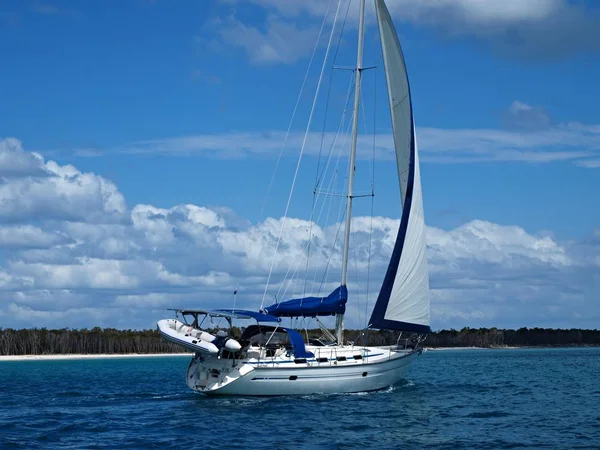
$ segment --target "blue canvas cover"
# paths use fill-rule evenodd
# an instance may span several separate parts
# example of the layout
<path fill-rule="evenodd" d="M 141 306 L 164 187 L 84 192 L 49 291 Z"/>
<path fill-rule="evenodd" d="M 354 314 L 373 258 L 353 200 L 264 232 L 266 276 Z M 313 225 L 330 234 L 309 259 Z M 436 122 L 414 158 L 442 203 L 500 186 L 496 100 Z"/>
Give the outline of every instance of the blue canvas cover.
<path fill-rule="evenodd" d="M 308 297 L 279 302 L 263 309 L 264 312 L 273 316 L 280 317 L 306 317 L 327 316 L 344 313 L 348 295 L 346 286 L 341 286 L 325 297 Z"/>
<path fill-rule="evenodd" d="M 292 345 L 295 358 L 311 358 L 315 355 L 311 352 L 306 351 L 305 344 L 303 339 L 300 333 L 292 329 L 288 328 L 283 328 L 287 333 L 289 337 L 290 341 Z"/>

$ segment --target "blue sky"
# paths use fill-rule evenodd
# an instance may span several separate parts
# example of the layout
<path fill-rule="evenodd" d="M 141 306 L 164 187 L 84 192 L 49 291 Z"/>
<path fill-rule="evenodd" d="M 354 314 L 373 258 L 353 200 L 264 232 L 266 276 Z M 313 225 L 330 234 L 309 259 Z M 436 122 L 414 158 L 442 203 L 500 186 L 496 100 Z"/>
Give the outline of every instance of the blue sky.
<path fill-rule="evenodd" d="M 74 1 L 10 1 L 0 4 L 0 141 L 4 139 L 3 173 L 14 173 L 14 162 L 35 152 L 56 163 L 61 177 L 82 179 L 67 189 L 55 183 L 57 207 L 34 201 L 31 174 L 5 175 L 5 203 L 15 206 L 2 214 L 4 226 L 62 237 L 63 241 L 47 241 L 36 250 L 5 241 L 2 256 L 7 296 L 0 313 L 0 327 L 16 317 L 26 327 L 33 323 L 27 316 L 66 326 L 78 316 L 82 325 L 129 323 L 117 318 L 125 297 L 136 296 L 136 307 L 170 307 L 172 303 L 227 298 L 231 285 L 242 285 L 254 274 L 224 251 L 223 261 L 212 264 L 202 252 L 196 234 L 193 240 L 199 252 L 179 257 L 169 254 L 167 236 L 156 237 L 153 255 L 143 255 L 150 229 L 107 230 L 108 224 L 131 223 L 137 207 L 159 208 L 170 231 L 186 228 L 172 223 L 176 208 L 189 204 L 219 212 L 228 230 L 260 228 L 266 219 L 282 217 L 301 139 L 304 132 L 337 2 L 333 1 L 274 185 L 263 211 L 263 202 L 328 2 L 312 0 L 298 4 L 265 0 L 191 1 L 129 0 L 81 3 Z M 600 210 L 600 121 L 597 115 L 600 72 L 600 8 L 592 1 L 543 0 L 470 3 L 462 0 L 415 4 L 400 0 L 388 2 L 399 32 L 409 70 L 421 157 L 426 219 L 431 228 L 446 233 L 430 246 L 448 245 L 431 265 L 449 269 L 432 271 L 432 318 L 434 327 L 494 325 L 579 326 L 577 315 L 595 311 L 582 326 L 597 325 Z M 365 155 L 370 154 L 369 138 L 376 129 L 377 141 L 375 213 L 385 218 L 399 218 L 394 170 L 388 146 L 390 127 L 375 27 L 368 23 L 365 64 L 380 67 L 364 75 Z M 491 263 L 497 271 L 515 271 L 525 258 L 536 272 L 522 290 L 456 292 L 451 254 L 463 267 L 459 277 L 478 281 Z M 331 64 L 329 60 L 301 179 L 289 215 L 309 219 L 317 149 Z M 129 259 L 162 265 L 173 276 L 188 276 L 182 267 L 195 267 L 194 276 L 226 273 L 228 281 L 208 295 L 202 281 L 189 279 L 180 286 L 147 284 L 152 275 L 126 275 L 122 266 Z M 104 238 L 138 243 L 136 249 L 96 258 L 94 267 L 120 267 L 110 276 L 137 278 L 118 292 L 90 279 L 74 281 L 84 261 L 105 244 Z M 334 133 L 351 76 L 349 72 L 334 72 L 326 131 Z M 353 65 L 356 9 L 352 6 L 335 63 Z M 548 299 L 557 276 L 563 281 L 564 299 Z M 124 202 L 107 208 L 107 184 Z M 557 253 L 551 260 L 537 252 L 550 240 Z M 454 254 L 456 242 L 475 237 L 479 240 L 466 243 L 467 254 Z M 482 239 L 504 256 L 491 259 L 488 246 L 476 255 Z M 458 299 L 466 295 L 480 308 L 478 316 Z M 249 290 L 248 307 L 260 296 L 259 281 Z M 69 297 L 62 309 L 39 301 L 44 296 L 57 301 Z M 152 326 L 154 312 L 136 320 L 134 326 Z M 513 301 L 531 297 L 525 314 Z M 368 214 L 370 202 L 358 205 L 357 214 Z M 96 208 L 78 216 L 78 204 Z M 95 219 L 98 208 L 112 219 Z M 368 175 L 369 160 L 358 162 Z M 546 315 L 539 313 L 539 304 L 549 308 Z M 57 221 L 56 211 L 69 212 Z M 83 224 L 96 230 L 82 233 Z M 496 297 L 492 306 L 480 303 Z"/>

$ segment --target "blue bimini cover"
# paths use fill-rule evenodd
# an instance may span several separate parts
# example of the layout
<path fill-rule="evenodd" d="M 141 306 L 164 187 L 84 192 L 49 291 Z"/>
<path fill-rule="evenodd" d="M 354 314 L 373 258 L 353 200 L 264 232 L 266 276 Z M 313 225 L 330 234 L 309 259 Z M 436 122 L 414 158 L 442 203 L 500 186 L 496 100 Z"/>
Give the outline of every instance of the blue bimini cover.
<path fill-rule="evenodd" d="M 346 286 L 341 286 L 325 297 L 308 297 L 290 300 L 274 304 L 268 307 L 264 308 L 264 312 L 273 316 L 280 317 L 306 317 L 327 316 L 344 313 L 348 295 Z"/>

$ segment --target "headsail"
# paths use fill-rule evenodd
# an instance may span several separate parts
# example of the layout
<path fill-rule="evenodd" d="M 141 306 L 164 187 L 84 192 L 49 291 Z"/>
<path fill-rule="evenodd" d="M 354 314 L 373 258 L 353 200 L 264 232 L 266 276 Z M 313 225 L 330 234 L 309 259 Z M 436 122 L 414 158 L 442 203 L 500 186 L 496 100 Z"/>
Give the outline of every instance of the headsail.
<path fill-rule="evenodd" d="M 386 6 L 383 0 L 375 0 L 376 9 L 386 76 L 401 194 L 402 208 L 402 217 L 395 245 L 383 284 L 369 322 L 371 328 L 404 330 L 422 333 L 430 332 L 430 316 L 428 267 L 425 252 L 425 228 L 418 154 L 415 134 L 409 83 L 404 59 L 396 31 Z"/>

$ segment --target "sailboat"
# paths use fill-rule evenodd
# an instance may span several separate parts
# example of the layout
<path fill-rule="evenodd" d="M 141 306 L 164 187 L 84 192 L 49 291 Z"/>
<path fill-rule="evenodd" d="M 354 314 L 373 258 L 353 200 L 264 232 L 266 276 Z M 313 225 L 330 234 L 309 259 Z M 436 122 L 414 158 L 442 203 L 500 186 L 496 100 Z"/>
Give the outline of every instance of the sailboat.
<path fill-rule="evenodd" d="M 397 34 L 384 0 L 374 0 L 384 65 L 398 174 L 402 215 L 392 254 L 368 323 L 368 329 L 391 330 L 409 335 L 395 345 L 370 347 L 344 341 L 344 316 L 348 299 L 347 279 L 359 113 L 365 20 L 365 0 L 360 0 L 357 63 L 355 70 L 354 98 L 348 183 L 345 199 L 346 204 L 341 284 L 327 296 L 304 297 L 278 302 L 257 311 L 229 309 L 175 309 L 178 319 L 165 319 L 158 322 L 158 329 L 163 337 L 194 352 L 186 373 L 187 386 L 196 392 L 218 395 L 281 395 L 364 392 L 384 389 L 404 379 L 411 363 L 424 352 L 419 345 L 430 332 L 429 276 L 425 248 L 425 229 L 419 160 L 412 109 L 412 103 L 405 61 Z M 328 334 L 330 340 L 306 339 L 294 328 L 282 326 L 282 318 L 317 318 L 335 315 L 336 331 Z M 215 335 L 203 330 L 203 325 L 216 319 L 224 319 L 232 330 L 233 319 L 256 322 L 246 327 L 237 339 L 222 330 Z"/>

